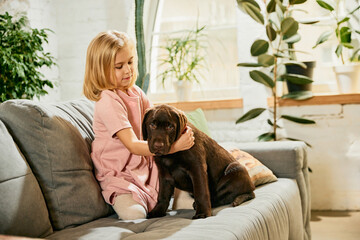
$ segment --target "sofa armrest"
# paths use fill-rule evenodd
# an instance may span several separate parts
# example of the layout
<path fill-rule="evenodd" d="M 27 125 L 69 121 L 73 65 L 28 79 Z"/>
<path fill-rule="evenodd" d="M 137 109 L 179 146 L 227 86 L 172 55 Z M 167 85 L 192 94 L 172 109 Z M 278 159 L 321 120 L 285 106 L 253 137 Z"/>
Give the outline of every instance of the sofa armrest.
<path fill-rule="evenodd" d="M 237 148 L 249 153 L 259 160 L 266 166 L 273 171 L 274 174 L 279 178 L 288 178 L 295 179 L 298 185 L 301 199 L 303 216 L 304 226 L 306 231 L 304 239 L 311 239 L 310 226 L 311 205 L 310 196 L 310 183 L 306 149 L 307 147 L 303 142 L 289 141 L 278 141 L 274 142 L 263 142 L 241 143 L 222 143 L 221 145 L 227 149 Z"/>
<path fill-rule="evenodd" d="M 259 160 L 266 166 L 273 171 L 276 176 L 282 178 L 289 178 L 296 179 L 300 171 L 304 169 L 307 171 L 308 166 L 306 152 L 306 146 L 303 142 L 285 141 L 279 141 L 275 142 L 259 142 L 243 144 L 239 145 L 239 149 L 247 152 L 252 155 Z"/>

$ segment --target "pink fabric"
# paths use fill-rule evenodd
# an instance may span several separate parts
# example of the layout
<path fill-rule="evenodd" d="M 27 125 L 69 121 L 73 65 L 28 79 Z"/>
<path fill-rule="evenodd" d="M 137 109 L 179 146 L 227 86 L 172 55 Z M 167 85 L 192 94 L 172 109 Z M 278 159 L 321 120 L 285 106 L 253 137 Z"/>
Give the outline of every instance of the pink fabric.
<path fill-rule="evenodd" d="M 135 86 L 128 90 L 129 96 L 121 91 L 114 92 L 107 89 L 101 93 L 101 99 L 95 103 L 93 126 L 95 134 L 95 139 L 92 144 L 92 151 L 91 155 L 95 168 L 95 175 L 101 187 L 103 196 L 106 202 L 112 205 L 114 204 L 114 199 L 117 195 L 125 193 L 132 193 L 134 200 L 143 205 L 146 210 L 150 212 L 157 202 L 158 190 L 158 170 L 152 158 L 147 158 L 130 153 L 116 135 L 117 131 L 127 128 L 132 128 L 138 138 L 142 140 L 141 124 L 146 109 L 150 107 L 150 103 L 143 91 L 139 87 Z"/>

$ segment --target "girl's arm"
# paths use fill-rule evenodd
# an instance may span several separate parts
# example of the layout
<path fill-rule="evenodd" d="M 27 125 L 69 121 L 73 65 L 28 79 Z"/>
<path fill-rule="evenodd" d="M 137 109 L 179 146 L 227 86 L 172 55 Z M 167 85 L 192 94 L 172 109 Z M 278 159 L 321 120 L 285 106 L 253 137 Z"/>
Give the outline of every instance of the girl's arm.
<path fill-rule="evenodd" d="M 148 146 L 147 141 L 139 140 L 135 134 L 132 128 L 126 128 L 121 130 L 116 133 L 117 136 L 130 152 L 137 155 L 146 156 L 155 156 L 150 151 Z M 169 153 L 173 153 L 189 149 L 194 145 L 194 138 L 192 129 L 189 127 L 187 127 L 186 131 L 182 134 L 178 140 L 172 144 L 171 148 Z"/>
<path fill-rule="evenodd" d="M 117 132 L 116 135 L 125 146 L 130 152 L 136 155 L 145 156 L 152 156 L 155 155 L 151 153 L 148 146 L 147 141 L 139 140 L 135 134 L 132 128 L 126 128 Z"/>

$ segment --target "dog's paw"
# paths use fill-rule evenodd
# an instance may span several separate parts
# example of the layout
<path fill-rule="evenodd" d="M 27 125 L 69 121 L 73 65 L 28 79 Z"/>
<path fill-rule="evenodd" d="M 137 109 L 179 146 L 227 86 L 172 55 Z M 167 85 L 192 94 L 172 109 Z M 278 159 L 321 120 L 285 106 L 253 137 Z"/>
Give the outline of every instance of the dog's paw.
<path fill-rule="evenodd" d="M 255 194 L 252 192 L 253 193 L 248 193 L 237 196 L 232 203 L 232 206 L 235 207 L 243 203 L 244 202 L 252 199 L 255 198 Z"/>
<path fill-rule="evenodd" d="M 191 218 L 193 219 L 197 219 L 206 218 L 210 216 L 212 216 L 204 213 L 200 213 L 195 215 Z"/>
<path fill-rule="evenodd" d="M 154 211 L 152 211 L 147 214 L 147 219 L 153 218 L 162 217 L 166 215 L 166 212 Z"/>

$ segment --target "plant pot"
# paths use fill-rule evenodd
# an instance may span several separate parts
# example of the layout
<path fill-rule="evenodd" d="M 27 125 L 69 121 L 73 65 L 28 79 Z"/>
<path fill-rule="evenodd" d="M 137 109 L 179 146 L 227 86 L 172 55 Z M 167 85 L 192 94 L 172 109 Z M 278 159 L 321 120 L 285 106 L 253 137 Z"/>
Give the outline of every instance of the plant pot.
<path fill-rule="evenodd" d="M 193 85 L 192 82 L 188 81 L 176 81 L 174 82 L 173 82 L 178 102 L 190 101 L 191 100 L 192 86 Z"/>
<path fill-rule="evenodd" d="M 337 81 L 338 89 L 339 93 L 353 93 L 358 91 L 358 83 L 360 80 L 360 64 L 355 64 L 357 65 L 346 65 L 333 67 L 334 73 L 335 71 Z"/>
<path fill-rule="evenodd" d="M 302 68 L 301 66 L 295 65 L 286 65 L 286 70 L 288 74 L 296 74 L 305 76 L 311 78 L 313 77 L 313 71 L 316 65 L 316 62 L 314 61 L 309 61 L 305 62 L 302 62 L 308 67 L 306 68 Z M 287 81 L 286 81 L 289 94 L 290 92 L 305 91 L 311 91 L 312 89 L 312 83 L 306 84 L 297 84 Z"/>

